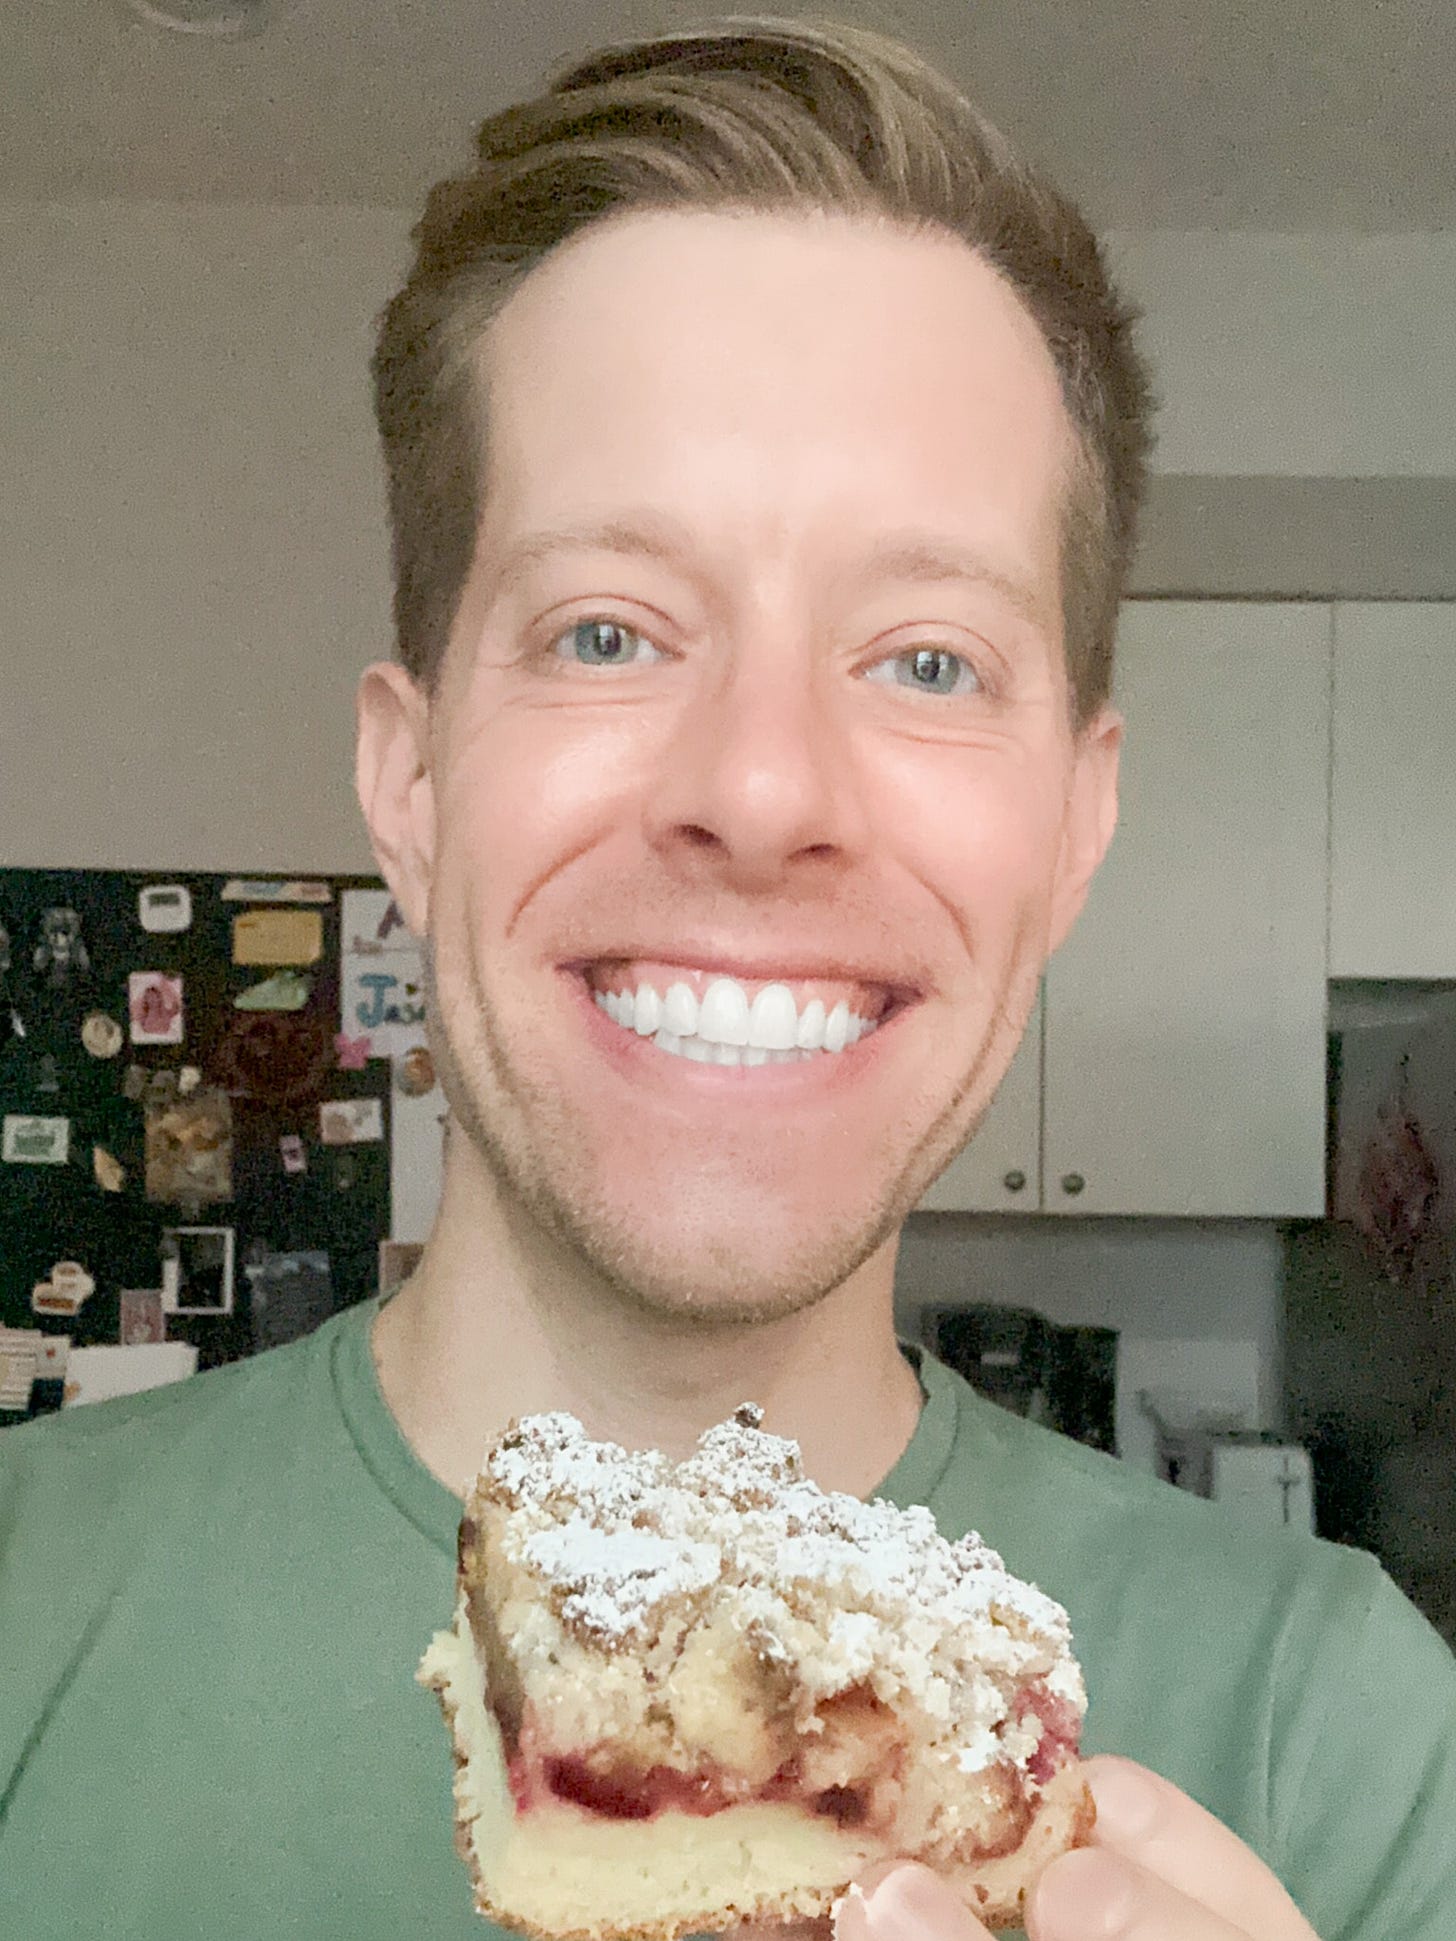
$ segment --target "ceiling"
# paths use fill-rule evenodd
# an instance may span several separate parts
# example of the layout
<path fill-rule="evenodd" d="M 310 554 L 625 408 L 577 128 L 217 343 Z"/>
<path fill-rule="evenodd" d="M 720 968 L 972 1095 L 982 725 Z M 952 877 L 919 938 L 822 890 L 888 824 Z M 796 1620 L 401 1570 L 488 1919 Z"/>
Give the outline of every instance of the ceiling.
<path fill-rule="evenodd" d="M 932 54 L 1108 228 L 1418 231 L 1456 227 L 1456 0 L 846 0 L 817 7 L 895 31 Z M 170 34 L 140 24 L 119 0 L 0 0 L 0 195 L 417 206 L 429 182 L 464 159 L 473 123 L 534 83 L 552 63 L 624 34 L 698 22 L 715 10 L 677 0 L 295 0 L 260 37 L 233 42 Z M 811 11 L 794 0 L 778 0 L 781 14 Z"/>

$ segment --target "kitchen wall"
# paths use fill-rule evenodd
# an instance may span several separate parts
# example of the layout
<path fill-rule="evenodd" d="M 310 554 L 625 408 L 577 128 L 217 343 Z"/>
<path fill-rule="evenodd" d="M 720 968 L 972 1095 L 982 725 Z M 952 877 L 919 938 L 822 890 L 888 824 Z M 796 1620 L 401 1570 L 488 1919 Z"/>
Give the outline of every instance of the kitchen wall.
<path fill-rule="evenodd" d="M 409 216 L 388 210 L 69 203 L 0 204 L 0 334 L 8 366 L 0 461 L 11 490 L 0 537 L 5 687 L 0 717 L 0 862 L 25 865 L 356 871 L 373 867 L 350 790 L 352 691 L 359 667 L 389 647 L 387 553 L 365 373 L 373 316 L 405 262 Z M 1148 307 L 1147 336 L 1165 399 L 1157 477 L 1137 583 L 1141 591 L 1456 595 L 1456 560 L 1447 543 L 1456 477 L 1456 236 L 1240 237 L 1168 235 L 1113 239 L 1129 285 Z M 1277 1357 L 1278 1261 L 1274 1229 L 1255 1225 L 998 1221 L 922 1215 L 906 1236 L 899 1286 L 907 1307 L 956 1289 L 1135 1331 L 1254 1340 L 1272 1370 Z"/>

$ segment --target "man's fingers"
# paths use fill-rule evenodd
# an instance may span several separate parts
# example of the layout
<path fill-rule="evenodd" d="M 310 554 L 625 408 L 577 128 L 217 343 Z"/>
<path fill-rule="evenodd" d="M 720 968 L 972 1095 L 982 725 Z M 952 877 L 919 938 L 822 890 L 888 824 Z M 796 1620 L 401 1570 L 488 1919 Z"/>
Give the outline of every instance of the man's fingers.
<path fill-rule="evenodd" d="M 849 1890 L 836 1907 L 833 1941 L 992 1941 L 988 1930 L 933 1872 L 916 1863 L 894 1862 L 871 1870 Z"/>
<path fill-rule="evenodd" d="M 1266 1935 L 1233 1925 L 1224 1915 L 1193 1899 L 1119 1855 L 1091 1848 L 1065 1856 L 1047 1869 L 1029 1903 L 1027 1914 L 1028 1941 L 1284 1941 L 1285 1929 Z"/>
<path fill-rule="evenodd" d="M 1085 1770 L 1098 1810 L 1092 1851 L 1117 1856 L 1171 1889 L 1184 1900 L 1217 1916 L 1225 1926 L 1214 1933 L 1251 1936 L 1254 1941 L 1317 1941 L 1313 1931 L 1273 1872 L 1231 1831 L 1170 1782 L 1129 1760 L 1105 1756 L 1087 1760 Z M 1077 1867 L 1090 1880 L 1092 1870 L 1074 1854 L 1054 1863 L 1044 1876 L 1050 1909 L 1053 1897 Z M 1135 1934 L 1141 1930 L 1110 1927 L 1105 1932 Z M 1041 1897 L 1033 1895 L 1033 1910 Z"/>

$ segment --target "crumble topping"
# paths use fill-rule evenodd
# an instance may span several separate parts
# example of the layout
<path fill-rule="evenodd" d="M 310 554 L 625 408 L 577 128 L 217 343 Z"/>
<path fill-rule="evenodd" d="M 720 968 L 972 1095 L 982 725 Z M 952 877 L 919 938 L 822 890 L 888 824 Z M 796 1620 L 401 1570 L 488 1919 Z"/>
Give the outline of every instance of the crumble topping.
<path fill-rule="evenodd" d="M 821 1491 L 804 1473 L 798 1445 L 762 1430 L 762 1410 L 746 1404 L 705 1434 L 685 1461 L 591 1441 L 576 1418 L 560 1412 L 521 1419 L 488 1451 L 467 1518 L 483 1503 L 497 1506 L 502 1558 L 534 1580 L 567 1639 L 606 1665 L 626 1651 L 666 1666 L 680 1656 L 691 1624 L 719 1650 L 746 1643 L 760 1666 L 788 1668 L 805 1706 L 858 1686 L 895 1706 L 911 1700 L 939 1759 L 965 1773 L 1008 1759 L 1025 1771 L 1033 1762 L 1047 1721 L 1034 1713 L 1011 1711 L 1015 1691 L 1037 1680 L 1065 1717 L 1078 1722 L 1087 1704 L 1066 1613 L 1052 1598 L 1010 1574 L 1000 1556 L 973 1533 L 949 1543 L 927 1510 Z M 516 1635 L 518 1647 L 548 1643 L 535 1619 Z"/>

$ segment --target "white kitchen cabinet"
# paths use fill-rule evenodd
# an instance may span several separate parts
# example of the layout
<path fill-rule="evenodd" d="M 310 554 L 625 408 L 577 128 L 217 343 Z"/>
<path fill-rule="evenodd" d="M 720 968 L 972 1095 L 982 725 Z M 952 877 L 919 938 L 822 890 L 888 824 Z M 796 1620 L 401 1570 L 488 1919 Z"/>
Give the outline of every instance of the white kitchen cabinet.
<path fill-rule="evenodd" d="M 1053 1213 L 1260 1217 L 1321 1215 L 1324 1210 L 1326 911 L 1331 610 L 1323 605 L 1149 601 L 1126 607 L 1119 638 L 1118 703 L 1127 719 L 1118 834 L 1079 923 L 1045 977 L 1043 1209 Z"/>
<path fill-rule="evenodd" d="M 1332 757 L 1330 975 L 1339 978 L 1456 979 L 1456 603 L 1343 604 L 1335 609 Z"/>
<path fill-rule="evenodd" d="M 1041 1077 L 1043 1002 L 1040 993 L 1019 1047 L 979 1129 L 919 1202 L 916 1211 L 1037 1212 L 1040 1205 Z"/>
<path fill-rule="evenodd" d="M 1161 1216 L 1318 1217 L 1324 1212 L 1326 905 L 1331 610 L 1325 605 L 1141 602 L 1124 609 L 1116 697 L 1127 719 L 1118 834 L 1081 919 L 1044 979 L 1039 1032 L 1030 1031 L 984 1126 L 921 1202 L 921 1209 Z M 1027 1176 L 1019 1193 L 1008 1192 L 1006 1174 Z"/>

